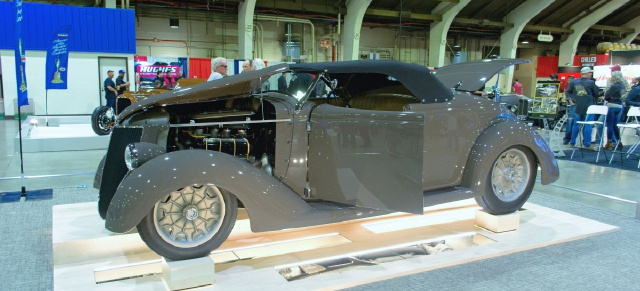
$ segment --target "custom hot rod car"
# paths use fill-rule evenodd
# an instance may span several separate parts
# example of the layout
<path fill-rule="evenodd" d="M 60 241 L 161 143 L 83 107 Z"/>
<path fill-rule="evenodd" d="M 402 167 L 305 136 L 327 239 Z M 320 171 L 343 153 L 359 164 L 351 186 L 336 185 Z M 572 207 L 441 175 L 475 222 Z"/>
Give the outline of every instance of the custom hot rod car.
<path fill-rule="evenodd" d="M 422 214 L 424 206 L 474 197 L 486 211 L 498 214 L 517 211 L 531 194 L 539 165 L 543 185 L 555 181 L 559 175 L 557 164 L 545 140 L 499 104 L 481 97 L 458 91 L 442 83 L 425 67 L 391 61 L 346 61 L 332 63 L 282 64 L 152 96 L 129 106 L 120 115 L 113 131 L 106 155 L 99 166 L 94 185 L 99 191 L 99 213 L 106 220 L 105 227 L 113 232 L 125 232 L 135 227 L 148 246 L 160 255 L 176 260 L 205 256 L 224 243 L 234 225 L 239 204 L 247 209 L 252 231 L 261 232 L 332 223 L 398 212 Z M 261 91 L 261 84 L 284 71 L 295 75 L 287 91 Z M 491 60 L 476 72 L 462 71 L 479 79 L 490 70 L 494 73 L 512 60 Z"/>

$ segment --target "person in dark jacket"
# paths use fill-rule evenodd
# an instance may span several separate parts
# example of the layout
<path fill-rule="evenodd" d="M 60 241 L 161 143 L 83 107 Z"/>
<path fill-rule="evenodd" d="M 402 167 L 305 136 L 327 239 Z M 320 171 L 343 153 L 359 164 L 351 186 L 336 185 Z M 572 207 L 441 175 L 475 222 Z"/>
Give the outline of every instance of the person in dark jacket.
<path fill-rule="evenodd" d="M 116 107 L 116 100 L 118 92 L 116 89 L 116 85 L 114 81 L 111 79 L 114 77 L 114 73 L 112 70 L 108 70 L 107 75 L 108 73 L 108 77 L 104 80 L 104 87 L 106 103 L 106 106 L 111 107 L 115 113 Z"/>
<path fill-rule="evenodd" d="M 607 134 L 608 141 L 604 148 L 606 149 L 615 147 L 620 140 L 620 133 L 617 125 L 620 121 L 622 113 L 623 96 L 627 95 L 624 82 L 626 81 L 620 71 L 613 71 L 611 79 L 612 83 L 609 89 L 605 92 L 604 99 L 607 101 L 608 111 L 606 118 Z"/>
<path fill-rule="evenodd" d="M 287 72 L 283 72 L 281 76 L 278 79 L 278 91 L 287 92 L 288 87 L 287 86 L 286 76 Z"/>
<path fill-rule="evenodd" d="M 162 88 L 162 89 L 166 88 L 166 85 L 164 79 L 164 72 L 160 71 L 157 72 L 157 77 L 153 80 L 154 88 Z"/>
<path fill-rule="evenodd" d="M 632 88 L 627 97 L 626 104 L 628 106 L 633 106 L 640 107 L 640 85 Z"/>
<path fill-rule="evenodd" d="M 595 99 L 599 95 L 599 90 L 594 81 L 589 79 L 589 76 L 592 71 L 590 67 L 583 67 L 581 70 L 581 78 L 572 81 L 569 86 L 566 93 L 568 101 L 570 105 L 575 105 L 574 123 L 570 143 L 571 148 L 575 147 L 576 142 L 576 138 L 579 132 L 579 128 L 578 121 L 593 121 L 594 117 L 595 116 L 586 114 L 588 107 L 595 104 Z M 586 147 L 591 148 L 591 138 L 592 130 L 591 126 L 585 126 L 583 129 L 583 145 Z"/>
<path fill-rule="evenodd" d="M 119 96 L 123 95 L 124 91 L 130 86 L 130 83 L 124 80 L 125 72 L 124 70 L 119 70 L 119 74 L 117 78 L 116 79 L 116 88 L 118 92 L 118 96 Z"/>

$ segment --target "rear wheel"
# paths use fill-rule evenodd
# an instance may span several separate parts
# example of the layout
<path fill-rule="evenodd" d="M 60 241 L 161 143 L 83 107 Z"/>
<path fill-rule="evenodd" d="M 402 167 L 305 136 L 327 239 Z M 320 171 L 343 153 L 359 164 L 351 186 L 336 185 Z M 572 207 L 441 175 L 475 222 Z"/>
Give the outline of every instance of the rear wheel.
<path fill-rule="evenodd" d="M 221 245 L 226 239 L 234 226 L 237 214 L 237 202 L 234 196 L 212 185 L 201 185 L 199 186 L 188 186 L 172 192 L 156 204 L 137 226 L 138 231 L 143 241 L 154 251 L 163 257 L 175 260 L 182 260 L 206 256 Z"/>
<path fill-rule="evenodd" d="M 486 181 L 485 191 L 480 195 L 476 196 L 476 200 L 480 206 L 494 214 L 501 214 L 514 212 L 521 208 L 531 194 L 534 185 L 537 172 L 535 155 L 528 149 L 519 146 L 509 148 L 500 154 L 493 164 Z"/>
<path fill-rule="evenodd" d="M 91 118 L 91 123 L 93 131 L 98 135 L 108 135 L 111 131 L 115 122 L 115 114 L 112 108 L 107 106 L 98 106 L 93 112 Z"/>

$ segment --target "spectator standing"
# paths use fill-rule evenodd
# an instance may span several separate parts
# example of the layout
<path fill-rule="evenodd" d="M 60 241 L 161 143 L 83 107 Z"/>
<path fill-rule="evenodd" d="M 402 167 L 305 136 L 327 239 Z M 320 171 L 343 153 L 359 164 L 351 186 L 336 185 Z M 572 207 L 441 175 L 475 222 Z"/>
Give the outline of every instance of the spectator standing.
<path fill-rule="evenodd" d="M 627 106 L 633 106 L 640 107 L 640 85 L 635 85 L 631 90 L 627 96 L 626 103 Z M 639 77 L 635 79 L 637 80 L 636 81 L 640 83 L 640 77 Z"/>
<path fill-rule="evenodd" d="M 207 81 L 210 81 L 220 79 L 227 75 L 227 63 L 226 59 L 222 57 L 218 57 L 218 58 L 213 59 L 211 64 L 212 72 Z"/>
<path fill-rule="evenodd" d="M 252 69 L 254 70 L 258 70 L 266 68 L 266 65 L 264 61 L 260 58 L 257 58 L 253 60 L 252 65 Z"/>
<path fill-rule="evenodd" d="M 253 70 L 253 60 L 249 59 L 243 62 L 243 71 L 241 72 L 248 72 Z"/>
<path fill-rule="evenodd" d="M 265 63 L 262 59 L 258 58 L 257 58 L 253 60 L 252 64 L 252 68 L 254 71 L 266 68 L 266 64 Z M 261 90 L 262 88 L 262 91 L 269 91 L 270 89 L 270 83 L 268 79 L 262 84 Z"/>
<path fill-rule="evenodd" d="M 175 83 L 176 81 L 174 76 L 173 76 L 171 71 L 169 69 L 166 74 L 164 80 L 167 89 L 172 89 L 174 86 L 175 88 Z"/>
<path fill-rule="evenodd" d="M 578 121 L 593 121 L 593 115 L 589 114 L 588 116 L 586 113 L 588 107 L 595 104 L 595 98 L 599 95 L 599 90 L 594 81 L 589 78 L 592 72 L 591 67 L 583 67 L 581 70 L 581 78 L 573 80 L 570 84 L 566 92 L 568 101 L 570 105 L 575 105 L 574 123 L 570 143 L 571 148 L 575 147 L 576 140 L 579 130 Z M 589 126 L 584 126 L 583 131 L 583 145 L 588 148 L 593 149 L 591 146 L 591 140 L 592 128 Z"/>
<path fill-rule="evenodd" d="M 567 105 L 567 118 L 565 130 L 565 136 L 563 139 L 563 144 L 565 145 L 569 143 L 571 139 L 572 131 L 574 122 L 575 108 L 575 104 L 570 104 L 569 99 L 567 92 L 569 84 L 574 80 L 574 76 L 569 76 L 567 82 L 567 88 L 565 88 L 565 98 Z"/>
<path fill-rule="evenodd" d="M 604 97 L 607 102 L 608 112 L 606 117 L 607 135 L 608 141 L 604 148 L 606 149 L 616 147 L 620 140 L 620 133 L 617 125 L 620 121 L 623 107 L 623 98 L 626 94 L 625 85 L 622 83 L 627 83 L 623 76 L 621 71 L 613 71 L 611 79 L 612 83 L 609 89 L 605 93 Z"/>
<path fill-rule="evenodd" d="M 118 93 L 118 92 L 115 87 L 117 87 L 116 86 L 115 82 L 111 79 L 114 77 L 114 71 L 112 70 L 108 70 L 107 75 L 108 73 L 108 77 L 104 80 L 104 88 L 105 92 L 106 106 L 108 106 L 112 108 L 115 113 L 116 98 Z"/>
<path fill-rule="evenodd" d="M 124 81 L 125 71 L 123 70 L 119 70 L 119 74 L 117 78 L 116 79 L 116 83 L 115 81 L 117 91 L 118 91 L 117 95 L 119 96 L 123 95 L 123 93 L 130 85 L 130 83 Z"/>
<path fill-rule="evenodd" d="M 281 76 L 278 79 L 278 91 L 285 92 L 287 91 L 288 87 L 287 88 L 287 83 L 286 76 L 287 72 L 283 72 Z"/>
<path fill-rule="evenodd" d="M 516 94 L 521 95 L 522 95 L 523 87 L 523 85 L 518 81 L 520 80 L 516 78 L 514 83 L 513 86 L 514 89 Z"/>
<path fill-rule="evenodd" d="M 623 84 L 625 91 L 622 96 L 622 109 L 621 120 L 625 120 L 626 118 L 625 102 L 627 95 L 631 89 L 629 83 L 623 78 L 620 80 L 612 81 L 614 80 L 613 75 L 615 72 L 619 72 L 623 76 L 621 71 L 621 67 L 619 65 L 615 65 L 611 67 L 610 66 L 612 78 L 607 81 L 606 87 L 604 91 L 605 92 L 609 91 L 610 88 L 614 82 Z M 600 124 L 596 126 L 597 131 L 596 136 L 596 140 L 595 142 L 599 143 L 600 141 L 601 133 L 603 129 L 603 125 Z M 598 121 L 602 122 L 606 121 L 604 116 L 599 116 Z M 605 97 L 603 96 L 598 99 L 604 102 Z M 607 131 L 609 128 L 607 125 Z M 614 127 L 617 129 L 617 126 Z M 609 133 L 606 135 L 609 136 Z"/>
<path fill-rule="evenodd" d="M 157 75 L 153 82 L 155 88 L 161 89 L 159 88 L 165 88 L 166 85 L 164 77 L 164 73 L 161 71 L 159 71 L 158 70 Z"/>

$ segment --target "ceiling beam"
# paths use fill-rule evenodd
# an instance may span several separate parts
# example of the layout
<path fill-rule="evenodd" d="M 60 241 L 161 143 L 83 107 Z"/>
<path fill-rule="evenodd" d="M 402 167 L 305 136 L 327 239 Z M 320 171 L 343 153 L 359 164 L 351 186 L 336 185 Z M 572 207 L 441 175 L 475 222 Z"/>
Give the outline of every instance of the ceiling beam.
<path fill-rule="evenodd" d="M 457 4 L 461 1 L 459 0 L 428 0 L 431 2 L 444 2 Z M 402 1 L 398 1 L 398 5 L 397 3 L 393 10 L 400 10 Z M 421 4 L 425 1 L 421 1 L 419 4 L 415 5 L 413 5 L 414 7 L 417 6 L 421 6 Z M 406 9 L 406 7 L 401 7 L 404 9 Z"/>
<path fill-rule="evenodd" d="M 473 19 L 456 17 L 453 21 L 455 23 L 471 25 L 488 26 L 498 27 L 509 28 L 514 27 L 514 23 L 509 23 L 492 21 L 484 19 Z"/>
<path fill-rule="evenodd" d="M 599 25 L 595 24 L 597 25 L 593 25 L 588 29 L 600 30 L 611 31 L 627 33 L 634 33 L 636 29 L 625 27 L 610 26 L 604 25 Z"/>
<path fill-rule="evenodd" d="M 418 20 L 437 21 L 441 21 L 442 17 L 438 15 L 427 14 L 419 13 L 413 13 L 406 11 L 402 11 L 402 17 L 407 19 Z M 400 12 L 391 10 L 379 9 L 367 8 L 365 15 L 370 16 L 375 16 L 395 18 L 400 18 Z"/>
<path fill-rule="evenodd" d="M 549 33 L 572 33 L 575 32 L 571 29 L 559 27 L 552 26 L 536 25 L 526 25 L 523 30 L 526 31 L 551 32 Z"/>
<path fill-rule="evenodd" d="M 256 4 L 256 9 L 269 9 L 297 11 L 311 12 L 336 15 L 339 13 L 346 13 L 346 8 L 342 7 L 337 7 L 334 5 L 330 5 L 320 4 L 315 1 L 308 1 L 274 0 L 258 0 Z M 242 2 L 244 1 L 238 0 L 226 0 L 233 2 Z"/>

